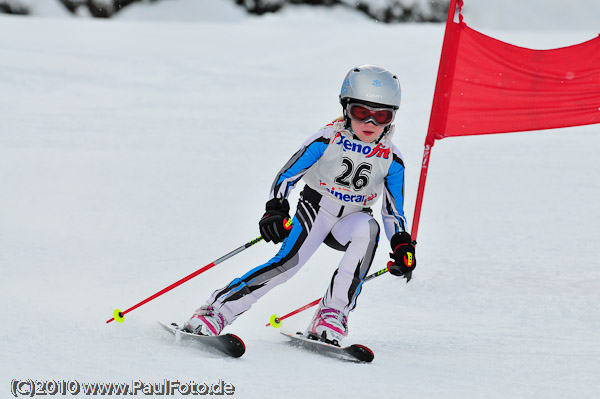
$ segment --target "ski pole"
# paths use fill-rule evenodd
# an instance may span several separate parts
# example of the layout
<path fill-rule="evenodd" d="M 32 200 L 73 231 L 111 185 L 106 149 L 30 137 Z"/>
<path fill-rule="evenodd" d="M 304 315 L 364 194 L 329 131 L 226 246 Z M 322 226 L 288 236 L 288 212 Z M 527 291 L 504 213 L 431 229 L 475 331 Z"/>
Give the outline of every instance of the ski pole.
<path fill-rule="evenodd" d="M 265 327 L 271 326 L 275 328 L 279 328 L 281 326 L 281 322 L 289 317 L 308 309 L 318 304 L 321 300 L 321 297 L 283 316 L 279 317 L 275 314 L 271 315 L 270 322 L 265 325 Z M 390 267 L 393 263 L 391 260 L 386 267 L 376 272 L 371 274 L 364 278 L 363 283 L 388 272 Z"/>
<path fill-rule="evenodd" d="M 241 246 L 227 254 L 201 268 L 189 275 L 181 279 L 130 308 L 124 311 L 117 309 L 113 312 L 113 317 L 105 322 L 109 323 L 115 320 L 118 322 L 124 322 L 124 315 L 162 295 L 167 292 L 206 271 L 220 263 L 238 254 L 248 248 L 263 240 L 263 236 L 261 236 Z"/>

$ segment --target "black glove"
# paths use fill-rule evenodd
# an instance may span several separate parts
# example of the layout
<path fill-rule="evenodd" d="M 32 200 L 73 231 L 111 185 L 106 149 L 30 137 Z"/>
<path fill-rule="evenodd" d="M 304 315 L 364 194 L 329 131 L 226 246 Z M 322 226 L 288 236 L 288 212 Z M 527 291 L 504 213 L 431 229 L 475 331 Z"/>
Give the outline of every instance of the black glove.
<path fill-rule="evenodd" d="M 389 254 L 395 262 L 388 266 L 389 272 L 394 275 L 399 276 L 404 276 L 407 280 L 407 282 L 410 281 L 412 272 L 416 266 L 415 249 L 416 242 L 412 240 L 411 236 L 407 231 L 394 234 L 391 239 L 390 242 L 393 253 Z"/>
<path fill-rule="evenodd" d="M 290 208 L 287 199 L 273 198 L 266 203 L 266 211 L 262 218 L 260 219 L 259 224 L 260 233 L 264 240 L 268 242 L 272 241 L 276 244 L 282 242 L 289 234 L 292 227 L 289 212 Z"/>

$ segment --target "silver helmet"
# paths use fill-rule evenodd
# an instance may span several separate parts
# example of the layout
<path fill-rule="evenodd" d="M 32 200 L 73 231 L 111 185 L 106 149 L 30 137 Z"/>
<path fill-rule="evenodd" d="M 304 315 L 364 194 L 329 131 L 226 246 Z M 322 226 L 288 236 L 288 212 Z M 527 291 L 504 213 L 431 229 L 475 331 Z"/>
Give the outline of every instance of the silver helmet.
<path fill-rule="evenodd" d="M 401 90 L 399 80 L 396 76 L 388 70 L 380 66 L 372 65 L 362 65 L 354 68 L 347 73 L 342 86 L 340 96 L 340 101 L 345 110 L 348 103 L 353 101 L 353 100 L 387 106 L 398 109 L 400 105 L 401 95 Z"/>

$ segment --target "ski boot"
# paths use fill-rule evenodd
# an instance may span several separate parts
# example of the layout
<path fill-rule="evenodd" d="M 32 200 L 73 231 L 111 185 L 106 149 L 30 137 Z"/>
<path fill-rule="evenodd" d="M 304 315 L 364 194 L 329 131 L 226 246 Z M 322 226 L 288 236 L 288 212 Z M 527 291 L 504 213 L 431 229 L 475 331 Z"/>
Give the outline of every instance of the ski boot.
<path fill-rule="evenodd" d="M 205 305 L 197 309 L 190 319 L 184 324 L 183 331 L 202 335 L 215 336 L 220 334 L 224 327 L 228 324 L 223 315 L 212 306 Z"/>
<path fill-rule="evenodd" d="M 319 340 L 336 346 L 340 346 L 342 341 L 348 334 L 347 319 L 343 312 L 332 308 L 326 308 L 319 305 L 314 317 L 306 332 L 306 336 L 311 339 Z"/>

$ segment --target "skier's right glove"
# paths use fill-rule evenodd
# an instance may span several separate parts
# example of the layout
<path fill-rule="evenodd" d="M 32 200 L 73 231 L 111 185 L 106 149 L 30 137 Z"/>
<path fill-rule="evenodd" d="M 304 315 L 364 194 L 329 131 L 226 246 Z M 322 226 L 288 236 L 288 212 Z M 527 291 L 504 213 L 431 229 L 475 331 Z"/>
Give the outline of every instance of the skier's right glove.
<path fill-rule="evenodd" d="M 397 276 L 403 276 L 409 282 L 412 276 L 412 272 L 416 266 L 415 249 L 416 241 L 412 240 L 411 235 L 407 232 L 401 232 L 393 235 L 390 241 L 391 247 L 393 251 L 390 255 L 394 261 L 388 268 L 390 273 Z"/>
<path fill-rule="evenodd" d="M 276 244 L 282 242 L 289 234 L 292 227 L 291 220 L 289 213 L 290 208 L 287 199 L 273 198 L 266 203 L 266 211 L 262 218 L 260 219 L 259 224 L 260 233 L 264 240 L 268 242 L 272 241 Z"/>

